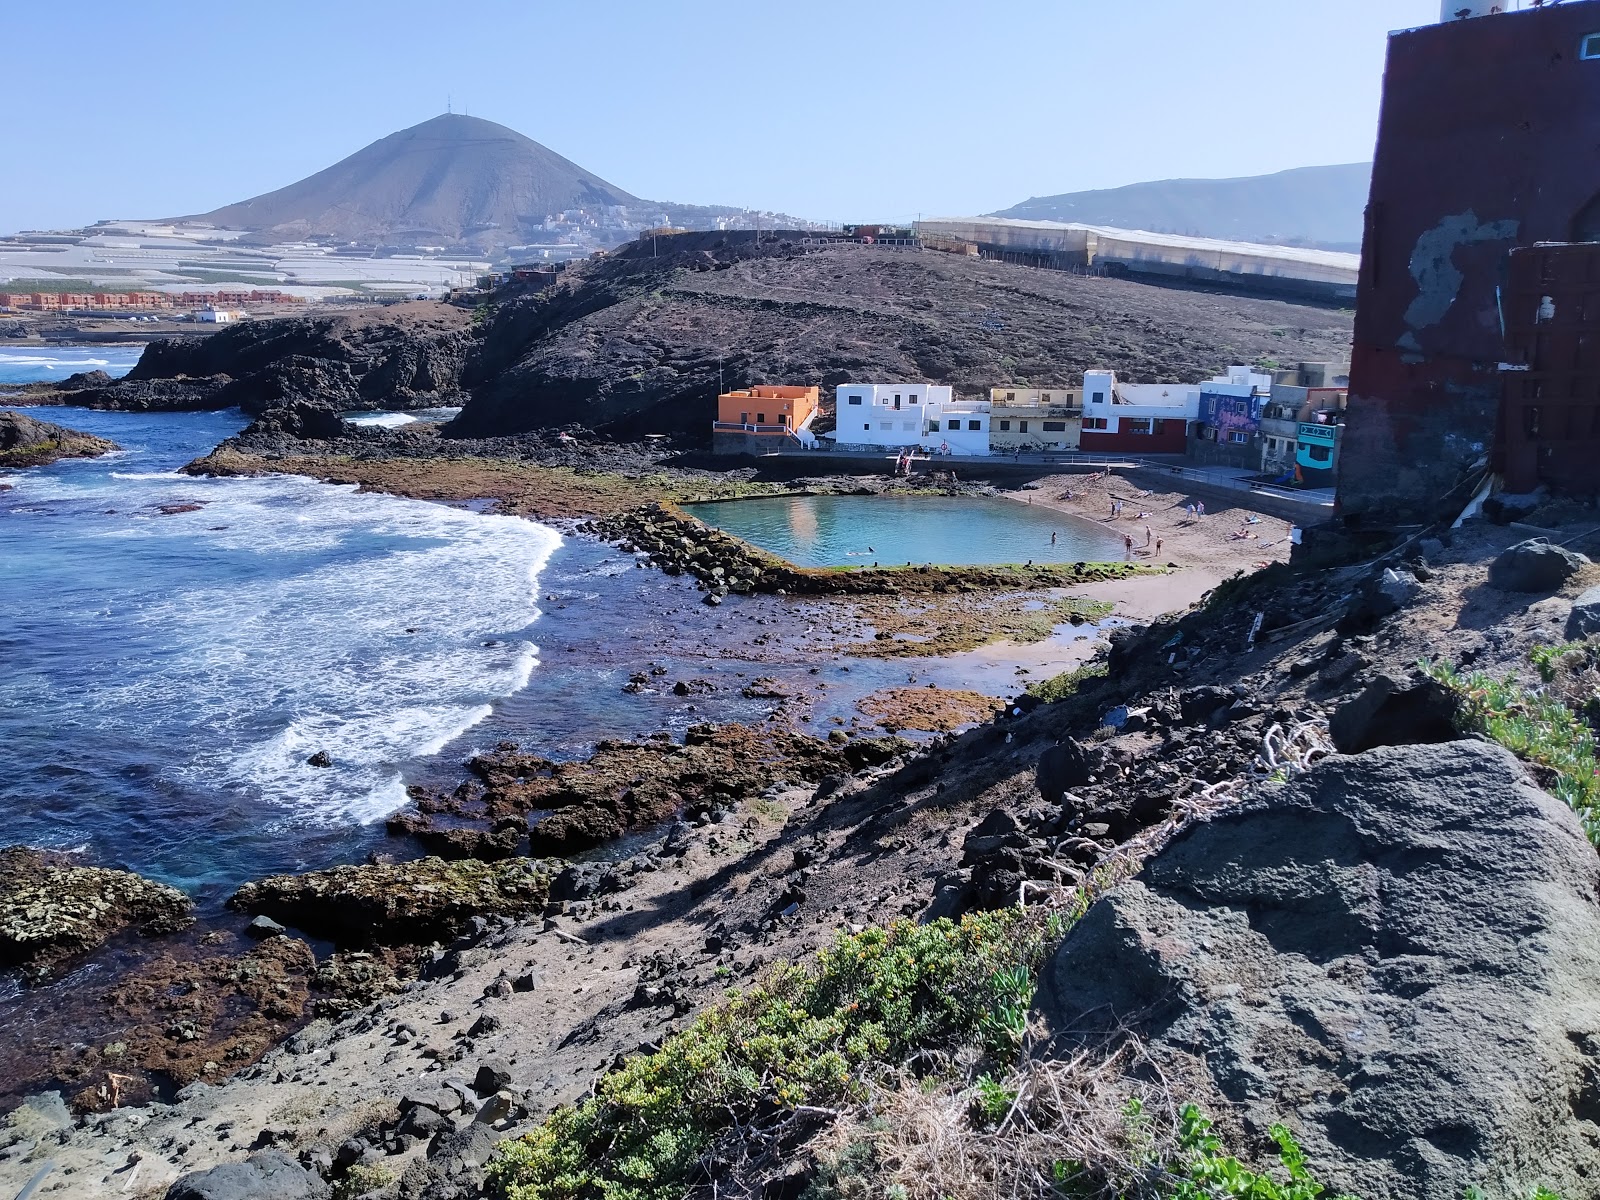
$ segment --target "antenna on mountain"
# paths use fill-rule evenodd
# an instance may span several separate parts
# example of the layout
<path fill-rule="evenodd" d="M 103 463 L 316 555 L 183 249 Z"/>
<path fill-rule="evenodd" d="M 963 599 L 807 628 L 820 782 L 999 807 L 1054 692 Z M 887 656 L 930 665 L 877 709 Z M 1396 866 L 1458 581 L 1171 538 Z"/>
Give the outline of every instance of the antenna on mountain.
<path fill-rule="evenodd" d="M 453 114 L 453 97 L 449 94 L 447 94 L 447 114 Z"/>

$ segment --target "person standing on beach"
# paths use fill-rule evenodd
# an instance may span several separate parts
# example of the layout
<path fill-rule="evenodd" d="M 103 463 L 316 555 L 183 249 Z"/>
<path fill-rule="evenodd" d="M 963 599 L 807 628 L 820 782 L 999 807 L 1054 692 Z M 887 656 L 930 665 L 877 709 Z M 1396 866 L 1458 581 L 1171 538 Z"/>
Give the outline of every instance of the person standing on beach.
<path fill-rule="evenodd" d="M 1053 531 L 1051 535 L 1051 544 L 1056 546 L 1058 538 L 1057 532 Z"/>
<path fill-rule="evenodd" d="M 1124 534 L 1125 550 L 1125 558 L 1131 561 L 1133 545 L 1133 539 L 1131 534 Z"/>
<path fill-rule="evenodd" d="M 1152 540 L 1152 529 L 1146 524 L 1145 531 L 1146 537 L 1145 546 L 1150 547 Z"/>
<path fill-rule="evenodd" d="M 1158 557 L 1161 553 L 1163 542 L 1162 538 L 1157 538 L 1155 544 L 1155 552 Z"/>
<path fill-rule="evenodd" d="M 1196 506 L 1196 513 L 1199 518 L 1203 519 L 1205 515 L 1205 505 L 1202 499 Z"/>

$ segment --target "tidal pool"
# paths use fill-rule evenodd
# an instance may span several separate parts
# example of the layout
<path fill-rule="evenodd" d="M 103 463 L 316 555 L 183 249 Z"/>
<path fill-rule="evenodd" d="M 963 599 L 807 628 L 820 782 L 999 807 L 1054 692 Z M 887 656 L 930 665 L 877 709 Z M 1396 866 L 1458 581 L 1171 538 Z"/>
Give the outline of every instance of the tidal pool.
<path fill-rule="evenodd" d="M 802 567 L 926 564 L 976 565 L 1123 561 L 1125 554 L 1122 535 L 1091 520 L 1010 500 L 988 497 L 809 495 L 703 502 L 685 506 L 695 517 Z"/>

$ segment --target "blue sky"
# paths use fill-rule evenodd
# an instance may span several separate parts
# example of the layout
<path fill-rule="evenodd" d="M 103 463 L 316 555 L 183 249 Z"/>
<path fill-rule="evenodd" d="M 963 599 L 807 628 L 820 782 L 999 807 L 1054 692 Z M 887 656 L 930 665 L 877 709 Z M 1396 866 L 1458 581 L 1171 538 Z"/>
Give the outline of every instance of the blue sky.
<path fill-rule="evenodd" d="M 653 199 L 763 207 L 821 220 L 896 220 L 987 211 L 1040 195 L 1178 176 L 1224 177 L 1371 157 L 1387 31 L 1437 20 L 1438 0 L 883 0 L 772 5 L 756 0 L 549 3 L 544 0 L 274 0 L 273 4 L 0 0 L 0 47 L 9 101 L 0 138 L 0 231 L 202 211 L 290 183 L 391 132 L 443 112 L 447 103 L 520 130 L 636 195 Z"/>

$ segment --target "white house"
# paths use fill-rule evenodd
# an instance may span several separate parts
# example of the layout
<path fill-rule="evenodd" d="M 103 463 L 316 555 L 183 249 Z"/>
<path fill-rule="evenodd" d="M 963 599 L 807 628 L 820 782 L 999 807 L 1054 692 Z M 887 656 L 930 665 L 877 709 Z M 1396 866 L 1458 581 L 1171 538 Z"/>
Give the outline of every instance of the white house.
<path fill-rule="evenodd" d="M 837 390 L 835 440 L 837 445 L 890 449 L 916 448 L 931 454 L 986 456 L 990 451 L 990 401 L 954 399 L 950 386 L 913 383 L 841 385 Z"/>

